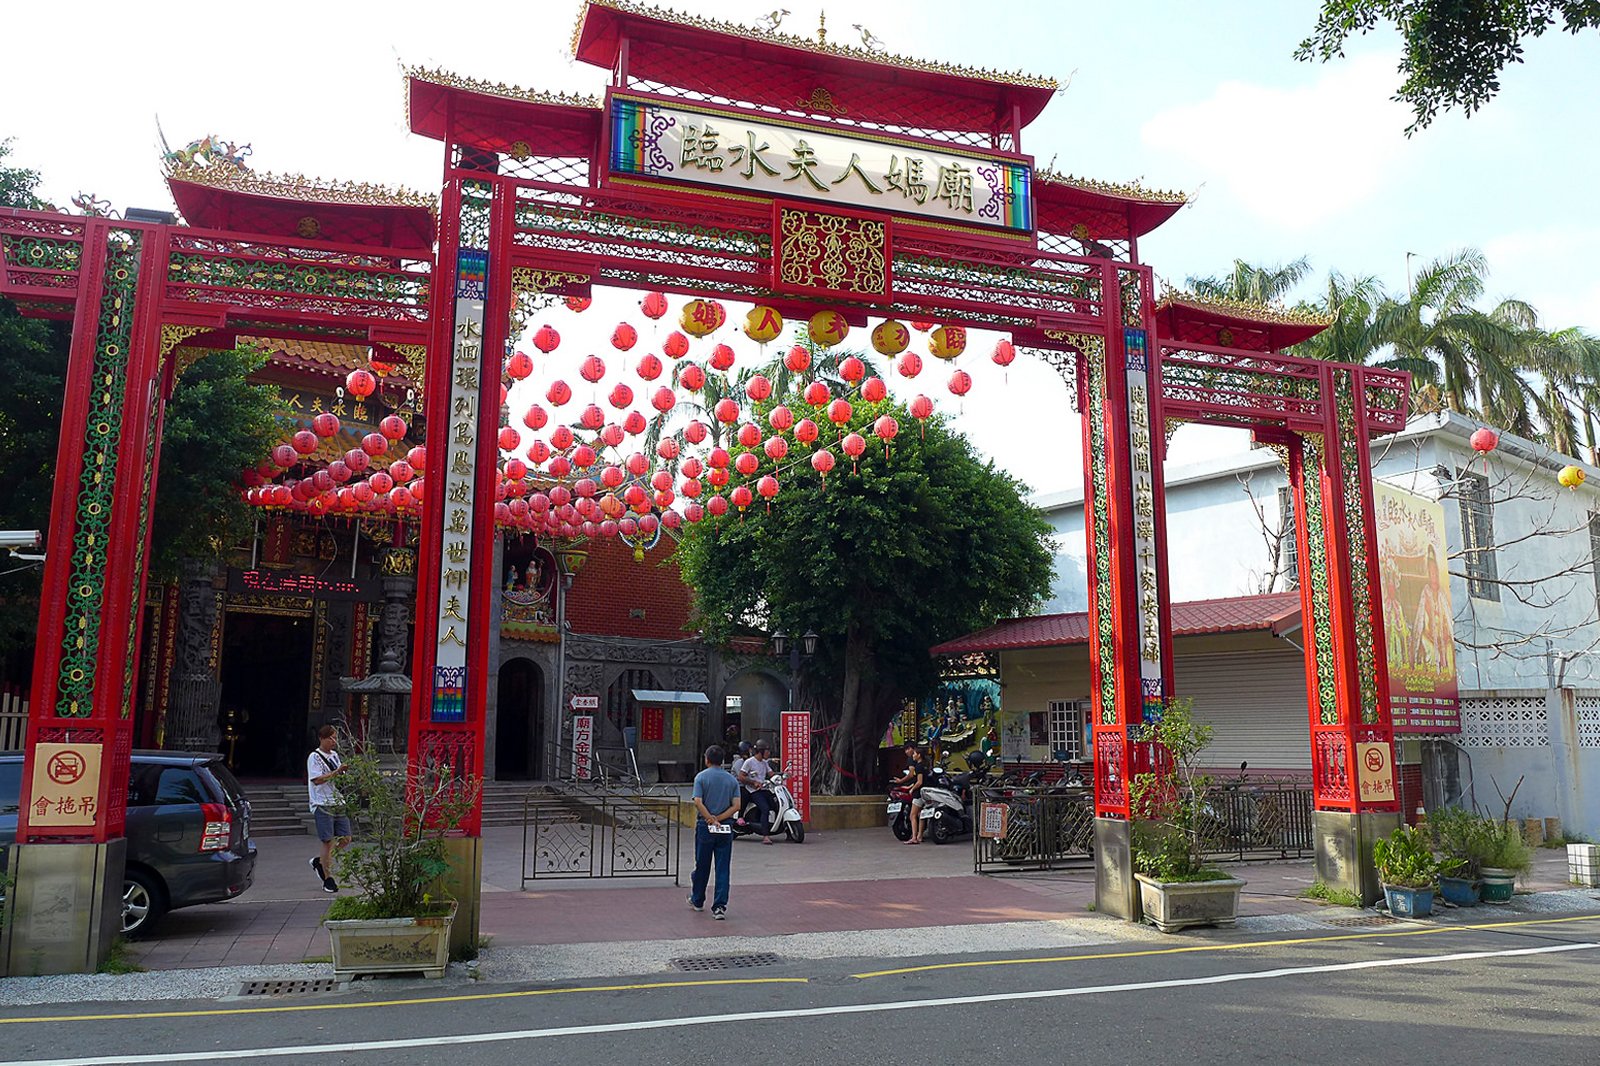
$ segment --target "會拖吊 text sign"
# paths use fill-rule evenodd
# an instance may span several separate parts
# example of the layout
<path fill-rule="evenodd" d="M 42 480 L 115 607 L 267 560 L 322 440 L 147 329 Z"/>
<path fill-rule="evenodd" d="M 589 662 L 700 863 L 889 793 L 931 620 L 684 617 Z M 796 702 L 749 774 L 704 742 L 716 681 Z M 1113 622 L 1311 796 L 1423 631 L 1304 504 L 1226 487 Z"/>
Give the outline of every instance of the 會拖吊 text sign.
<path fill-rule="evenodd" d="M 1019 232 L 1032 231 L 1032 165 L 1022 160 L 915 142 L 826 131 L 812 125 L 693 105 L 673 105 L 614 92 L 610 97 L 609 176 L 681 182 L 767 198 L 800 198 L 909 216 L 928 221 Z"/>

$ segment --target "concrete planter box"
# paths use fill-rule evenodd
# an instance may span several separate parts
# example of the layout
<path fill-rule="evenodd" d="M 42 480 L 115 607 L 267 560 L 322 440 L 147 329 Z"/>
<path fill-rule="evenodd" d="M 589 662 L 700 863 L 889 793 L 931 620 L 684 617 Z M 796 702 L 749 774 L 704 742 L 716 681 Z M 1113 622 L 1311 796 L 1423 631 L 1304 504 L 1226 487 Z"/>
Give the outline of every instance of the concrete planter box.
<path fill-rule="evenodd" d="M 1247 882 L 1237 878 L 1196 882 L 1162 882 L 1137 873 L 1144 916 L 1153 922 L 1160 931 L 1168 933 L 1190 926 L 1204 925 L 1231 926 L 1236 922 L 1240 892 Z"/>
<path fill-rule="evenodd" d="M 1600 845 L 1590 844 L 1568 844 L 1567 851 L 1569 882 L 1584 887 L 1600 887 Z"/>
<path fill-rule="evenodd" d="M 334 974 L 337 979 L 344 980 L 360 975 L 420 972 L 427 978 L 442 978 L 449 960 L 450 931 L 458 906 L 451 902 L 449 913 L 439 917 L 325 921 L 330 936 Z"/>

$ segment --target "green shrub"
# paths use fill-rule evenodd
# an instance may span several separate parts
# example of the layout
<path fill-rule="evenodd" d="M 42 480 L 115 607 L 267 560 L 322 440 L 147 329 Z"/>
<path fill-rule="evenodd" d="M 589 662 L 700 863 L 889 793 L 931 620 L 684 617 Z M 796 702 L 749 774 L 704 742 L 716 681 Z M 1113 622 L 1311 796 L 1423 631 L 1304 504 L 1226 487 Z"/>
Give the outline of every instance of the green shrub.
<path fill-rule="evenodd" d="M 1532 850 L 1527 844 L 1518 825 L 1507 821 L 1497 822 L 1488 822 L 1488 830 L 1480 857 L 1479 869 L 1496 868 L 1526 874 L 1532 867 Z"/>
<path fill-rule="evenodd" d="M 1198 769 L 1200 756 L 1211 743 L 1213 728 L 1194 719 L 1189 698 L 1174 698 L 1166 702 L 1161 720 L 1130 730 L 1132 740 L 1152 743 L 1171 758 L 1171 770 L 1168 774 L 1146 773 L 1134 777 L 1130 797 L 1136 820 L 1132 828 L 1132 858 L 1135 871 L 1162 882 L 1189 882 L 1227 879 L 1230 875 L 1205 863 L 1203 827 L 1214 817 L 1211 799 L 1213 781 Z"/>
<path fill-rule="evenodd" d="M 1421 827 L 1400 826 L 1388 837 L 1374 842 L 1374 859 L 1380 879 L 1385 885 L 1410 889 L 1424 889 L 1433 887 L 1440 866 L 1432 854 L 1431 840 Z"/>

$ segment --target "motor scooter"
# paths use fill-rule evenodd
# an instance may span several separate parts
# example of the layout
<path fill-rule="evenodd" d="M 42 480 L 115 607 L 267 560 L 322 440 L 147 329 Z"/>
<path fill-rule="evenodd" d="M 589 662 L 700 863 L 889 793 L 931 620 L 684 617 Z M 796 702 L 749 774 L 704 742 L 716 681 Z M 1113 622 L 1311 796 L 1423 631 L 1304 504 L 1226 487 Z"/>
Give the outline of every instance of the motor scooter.
<path fill-rule="evenodd" d="M 921 789 L 921 818 L 928 822 L 927 831 L 936 844 L 943 844 L 956 837 L 971 832 L 973 825 L 970 784 L 972 774 L 949 775 L 942 768 L 935 766 Z"/>
<path fill-rule="evenodd" d="M 911 816 L 913 793 L 910 788 L 902 786 L 891 786 L 889 790 L 886 814 L 894 837 L 901 842 L 909 840 L 912 835 Z"/>
<path fill-rule="evenodd" d="M 783 772 L 772 773 L 762 787 L 773 797 L 773 810 L 770 828 L 763 822 L 763 811 L 752 794 L 745 798 L 738 818 L 729 825 L 735 837 L 756 834 L 769 836 L 781 830 L 788 839 L 796 843 L 804 843 L 805 828 L 792 794 L 788 790 Z"/>

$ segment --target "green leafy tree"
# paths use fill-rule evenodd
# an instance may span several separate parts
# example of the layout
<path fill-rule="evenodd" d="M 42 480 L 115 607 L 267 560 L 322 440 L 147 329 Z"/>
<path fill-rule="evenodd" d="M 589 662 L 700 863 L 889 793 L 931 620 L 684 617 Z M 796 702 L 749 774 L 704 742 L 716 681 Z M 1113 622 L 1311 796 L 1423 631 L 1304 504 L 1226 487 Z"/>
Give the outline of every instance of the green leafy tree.
<path fill-rule="evenodd" d="M 1600 26 L 1600 0 L 1324 0 L 1314 32 L 1295 50 L 1296 59 L 1327 61 L 1342 57 L 1349 37 L 1366 35 L 1381 24 L 1392 27 L 1401 35 L 1405 50 L 1398 70 L 1404 79 L 1395 98 L 1411 106 L 1416 117 L 1406 131 L 1408 135 L 1428 126 L 1440 112 L 1459 108 L 1470 116 L 1499 92 L 1501 73 L 1508 64 L 1523 62 L 1524 43 L 1559 25 L 1569 35 Z"/>
<path fill-rule="evenodd" d="M 818 728 L 831 728 L 829 743 L 814 768 L 819 789 L 855 791 L 873 788 L 878 741 L 905 699 L 923 694 L 936 682 L 936 665 L 927 654 L 930 646 L 1032 608 L 1047 594 L 1051 575 L 1050 528 L 1040 512 L 1023 501 L 1024 486 L 977 455 L 969 443 L 934 416 L 922 432 L 904 408 L 891 402 L 856 403 L 850 424 L 834 430 L 823 409 L 804 404 L 794 380 L 782 400 L 798 419 L 810 418 L 824 429 L 815 447 L 796 444 L 784 460 L 774 463 L 757 447 L 762 466 L 747 482 L 774 472 L 782 488 L 770 508 L 758 497 L 745 513 L 688 527 L 675 558 L 696 596 L 697 623 L 710 641 L 718 643 L 743 627 L 799 633 L 812 628 L 823 638 L 802 679 Z M 865 453 L 853 465 L 837 443 L 852 428 L 869 441 Z M 870 431 L 874 420 L 887 413 L 903 428 L 888 447 Z M 825 479 L 814 472 L 809 457 L 826 444 L 839 464 Z M 763 424 L 777 398 L 759 405 Z"/>
<path fill-rule="evenodd" d="M 1261 304 L 1277 303 L 1285 299 L 1290 291 L 1310 273 L 1310 264 L 1305 256 L 1290 263 L 1276 266 L 1256 266 L 1236 258 L 1230 273 L 1221 276 L 1189 277 L 1185 283 L 1198 295 Z"/>

